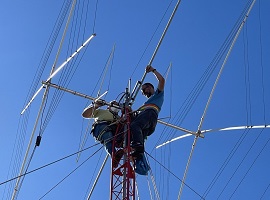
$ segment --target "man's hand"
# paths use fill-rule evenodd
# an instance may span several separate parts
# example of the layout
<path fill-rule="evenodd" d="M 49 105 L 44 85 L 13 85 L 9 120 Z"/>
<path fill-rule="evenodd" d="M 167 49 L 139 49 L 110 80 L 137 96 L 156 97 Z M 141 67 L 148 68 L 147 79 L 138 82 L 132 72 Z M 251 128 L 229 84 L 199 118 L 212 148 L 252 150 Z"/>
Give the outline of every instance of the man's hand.
<path fill-rule="evenodd" d="M 152 66 L 148 65 L 145 70 L 147 72 L 145 73 L 153 72 L 155 70 Z"/>
<path fill-rule="evenodd" d="M 145 70 L 147 72 L 145 73 L 153 72 L 153 73 L 156 77 L 158 80 L 158 87 L 159 91 L 163 91 L 164 90 L 165 80 L 161 74 L 154 68 L 152 66 L 148 65 Z"/>
<path fill-rule="evenodd" d="M 100 107 L 105 105 L 105 102 L 103 100 L 99 99 L 97 100 L 95 100 L 94 103 L 95 106 Z"/>

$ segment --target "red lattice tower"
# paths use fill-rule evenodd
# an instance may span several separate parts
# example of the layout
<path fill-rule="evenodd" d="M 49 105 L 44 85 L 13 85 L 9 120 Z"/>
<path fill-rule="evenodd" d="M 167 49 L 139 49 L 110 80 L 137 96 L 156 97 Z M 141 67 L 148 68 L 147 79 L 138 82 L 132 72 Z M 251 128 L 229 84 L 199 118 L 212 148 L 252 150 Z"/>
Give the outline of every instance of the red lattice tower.
<path fill-rule="evenodd" d="M 132 166 L 132 158 L 130 155 L 131 151 L 130 144 L 131 135 L 130 130 L 130 116 L 129 111 L 126 107 L 125 109 L 124 120 L 123 124 L 120 125 L 119 124 L 115 136 L 121 134 L 124 136 L 123 145 L 124 154 L 118 166 L 114 168 L 113 164 L 111 164 L 111 191 L 110 200 L 135 200 L 135 174 L 134 170 Z M 112 153 L 112 162 L 115 158 L 116 153 Z M 114 137 L 113 144 L 114 147 L 116 144 L 116 137 Z"/>

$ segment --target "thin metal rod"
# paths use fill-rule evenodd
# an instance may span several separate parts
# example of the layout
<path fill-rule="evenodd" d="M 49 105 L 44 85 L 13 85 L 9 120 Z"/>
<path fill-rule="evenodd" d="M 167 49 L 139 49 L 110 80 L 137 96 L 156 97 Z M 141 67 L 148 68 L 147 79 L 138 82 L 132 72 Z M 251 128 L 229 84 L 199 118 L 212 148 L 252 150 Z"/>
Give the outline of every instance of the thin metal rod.
<path fill-rule="evenodd" d="M 78 162 L 80 158 L 81 153 L 80 149 L 81 151 L 85 145 L 86 142 L 88 138 L 89 134 L 90 130 L 89 132 L 90 128 L 92 128 L 90 120 L 89 119 L 87 126 L 83 139 L 79 147 L 79 151 L 76 158 L 76 162 Z"/>
<path fill-rule="evenodd" d="M 192 147 L 188 160 L 185 170 L 183 178 L 181 184 L 180 189 L 178 195 L 178 200 L 180 200 L 182 194 L 184 183 L 185 185 L 185 181 L 187 174 L 190 164 L 191 160 L 195 147 L 196 143 L 198 139 L 198 136 L 195 136 L 194 141 L 192 145 Z"/>
<path fill-rule="evenodd" d="M 77 0 L 73 0 L 71 10 L 70 10 L 68 18 L 66 24 L 65 29 L 64 29 L 62 37 L 60 43 L 58 50 L 56 54 L 55 60 L 51 70 L 51 71 L 50 75 L 51 74 L 54 72 L 56 64 L 58 60 L 62 47 L 62 46 L 64 42 L 65 37 L 68 29 L 71 18 L 73 14 L 73 13 L 76 3 Z"/>
<path fill-rule="evenodd" d="M 115 46 L 115 43 L 110 54 L 108 60 L 106 64 L 105 70 L 101 83 L 101 85 L 98 92 L 97 93 L 97 97 L 99 97 L 94 100 L 98 100 L 100 99 L 106 94 L 107 94 L 108 91 L 107 91 L 101 95 L 100 96 L 100 92 L 104 82 L 105 76 L 108 70 L 109 66 L 110 63 L 112 59 L 114 54 L 116 44 Z M 80 150 L 83 148 L 88 138 L 88 130 L 90 126 L 90 120 L 87 127 L 87 128 L 84 135 L 83 141 L 82 141 L 80 146 L 79 149 Z M 81 154 L 81 152 L 79 152 L 77 155 L 76 161 L 78 162 Z"/>
<path fill-rule="evenodd" d="M 188 130 L 178 126 L 171 124 L 170 123 L 159 120 L 157 120 L 158 122 L 162 124 L 176 129 L 184 132 L 187 133 L 194 135 L 197 135 L 197 133 L 193 131 Z M 204 136 L 203 135 L 199 136 L 203 138 Z"/>
<path fill-rule="evenodd" d="M 85 43 L 84 43 L 64 62 L 52 73 L 46 81 L 46 83 L 50 81 L 66 64 L 79 53 L 81 49 L 87 45 L 87 43 L 89 43 L 92 38 L 96 36 L 96 34 L 92 34 L 86 41 Z M 33 96 L 26 106 L 21 113 L 22 115 L 25 111 L 29 106 L 41 90 L 44 87 L 44 83 L 37 91 Z"/>
<path fill-rule="evenodd" d="M 108 154 L 107 154 L 101 167 L 97 176 L 91 189 L 87 198 L 87 200 L 90 200 L 90 198 L 98 181 L 102 172 L 104 168 L 106 163 L 109 156 Z"/>
<path fill-rule="evenodd" d="M 201 133 L 216 132 L 221 131 L 236 130 L 252 129 L 259 129 L 270 128 L 270 125 L 256 125 L 254 126 L 238 126 L 223 128 L 214 129 L 202 130 Z"/>
<path fill-rule="evenodd" d="M 161 144 L 157 146 L 156 145 L 156 149 L 157 149 L 170 143 L 183 138 L 188 137 L 194 135 L 192 134 L 184 134 L 186 135 L 182 135 L 172 139 Z"/>
<path fill-rule="evenodd" d="M 171 124 L 170 123 L 159 120 L 158 121 L 158 122 L 164 125 L 168 126 L 172 128 L 174 128 L 181 131 L 186 132 L 187 134 L 179 136 L 163 143 L 157 146 L 156 145 L 156 149 L 161 147 L 172 142 L 180 139 L 186 137 L 193 135 L 198 136 L 202 138 L 204 138 L 204 135 L 200 133 L 191 131 L 175 125 Z"/>
<path fill-rule="evenodd" d="M 92 34 L 85 42 L 85 43 L 82 44 L 69 58 L 60 66 L 53 72 L 47 80 L 48 81 L 54 77 L 66 64 L 80 52 L 82 48 L 84 48 L 87 44 L 88 43 L 90 42 L 92 38 L 96 36 L 96 34 Z"/>
<path fill-rule="evenodd" d="M 153 186 L 155 193 L 157 199 L 160 200 L 160 196 L 158 190 L 154 176 L 151 169 L 150 170 L 150 175 Z"/>
<path fill-rule="evenodd" d="M 79 147 L 79 150 L 83 149 L 84 146 L 88 138 L 89 132 L 88 132 L 91 127 L 90 124 L 91 124 L 90 121 L 91 120 L 89 120 L 86 131 L 85 131 L 83 139 Z M 104 91 L 106 92 L 101 95 L 99 95 L 97 96 L 99 97 L 94 100 L 96 101 L 100 99 L 106 94 L 107 94 L 108 91 Z M 80 150 L 77 155 L 76 161 L 78 162 L 81 154 Z"/>
<path fill-rule="evenodd" d="M 110 103 L 103 100 L 98 97 L 98 98 L 93 97 L 88 95 L 77 92 L 73 90 L 68 89 L 55 84 L 48 82 L 43 82 L 45 81 L 41 82 L 45 85 L 61 90 L 72 94 L 78 96 L 94 101 L 98 99 L 100 102 L 101 100 L 103 104 L 106 105 L 110 106 L 111 105 Z M 106 94 L 105 92 L 104 94 Z M 116 105 L 115 107 L 117 107 Z"/>
<path fill-rule="evenodd" d="M 204 138 L 204 136 L 203 134 L 211 132 L 226 131 L 232 130 L 236 130 L 253 129 L 259 129 L 270 128 L 270 125 L 256 125 L 254 126 L 238 126 L 223 128 L 210 129 L 206 130 L 202 130 L 199 135 L 199 137 Z M 165 145 L 180 139 L 194 135 L 189 133 L 188 134 L 182 135 L 165 142 L 157 146 L 156 149 L 161 147 Z M 176 127 L 174 125 L 170 127 L 178 129 L 180 128 Z"/>
<path fill-rule="evenodd" d="M 98 93 L 97 91 L 97 96 L 100 96 L 100 92 L 104 83 L 105 78 L 109 67 L 109 63 L 110 64 L 114 54 L 116 44 L 115 46 L 115 43 L 110 54 L 108 60 L 106 64 L 105 71 L 103 75 L 103 76 L 100 86 Z"/>
<path fill-rule="evenodd" d="M 148 64 L 148 65 L 152 65 L 152 63 L 156 55 L 163 40 L 169 27 L 174 16 L 176 12 L 181 1 L 182 0 L 178 0 L 178 1 L 168 21 L 166 26 L 158 43 L 150 60 Z M 132 103 L 134 102 L 137 95 L 141 87 L 142 82 L 143 83 L 147 73 L 145 71 L 141 80 L 142 81 L 137 82 L 136 85 L 133 90 L 131 97 Z"/>
<path fill-rule="evenodd" d="M 128 158 L 129 154 L 130 156 L 130 148 L 128 148 L 128 147 L 130 143 L 130 135 L 128 134 L 129 132 L 129 125 L 127 122 L 129 121 L 129 117 L 127 108 L 125 107 L 125 119 L 127 121 L 124 125 L 124 131 L 125 135 L 124 137 L 123 148 L 125 149 L 127 148 L 128 157 L 127 154 L 125 152 L 124 156 L 124 160 L 123 163 L 127 163 L 129 161 Z M 123 188 L 122 199 L 129 199 L 129 192 L 127 192 L 127 188 L 129 191 L 129 176 L 127 181 L 127 173 L 129 173 L 129 169 L 128 171 L 126 165 L 123 169 L 123 176 L 122 180 L 123 180 L 122 186 Z M 125 106 L 126 106 L 127 106 L 130 100 L 129 96 L 130 92 L 130 84 L 129 85 L 128 83 L 128 88 L 126 88 L 125 97 Z M 129 79 L 129 84 L 130 82 L 130 80 Z"/>
<path fill-rule="evenodd" d="M 198 129 L 199 130 L 201 129 L 204 119 L 210 103 L 212 99 L 214 91 L 215 91 L 216 87 L 222 73 L 229 56 L 241 31 L 247 19 L 250 12 L 253 7 L 253 6 L 256 1 L 257 0 L 254 0 L 250 6 L 249 9 L 246 14 L 245 17 L 242 22 L 235 36 L 227 54 L 224 60 L 221 68 L 215 82 L 209 97 L 204 111 L 199 124 Z"/>

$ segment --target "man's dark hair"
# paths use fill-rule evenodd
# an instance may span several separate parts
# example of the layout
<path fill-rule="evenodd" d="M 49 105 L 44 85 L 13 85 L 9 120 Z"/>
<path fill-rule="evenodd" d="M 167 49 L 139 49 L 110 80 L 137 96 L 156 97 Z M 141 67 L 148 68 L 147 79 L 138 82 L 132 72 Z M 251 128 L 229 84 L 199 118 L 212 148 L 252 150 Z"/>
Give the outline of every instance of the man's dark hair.
<path fill-rule="evenodd" d="M 150 83 L 144 83 L 142 86 L 144 85 L 152 87 L 154 90 L 154 86 Z"/>

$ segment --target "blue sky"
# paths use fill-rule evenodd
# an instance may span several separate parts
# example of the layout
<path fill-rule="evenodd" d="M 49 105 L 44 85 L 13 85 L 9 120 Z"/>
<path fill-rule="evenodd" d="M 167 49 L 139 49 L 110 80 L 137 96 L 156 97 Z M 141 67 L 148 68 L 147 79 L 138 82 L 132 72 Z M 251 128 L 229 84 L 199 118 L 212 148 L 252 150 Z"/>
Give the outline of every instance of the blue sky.
<path fill-rule="evenodd" d="M 151 0 L 146 2 L 110 1 L 79 1 L 64 41 L 56 66 L 60 66 L 93 32 L 97 34 L 87 47 L 63 70 L 52 79 L 53 83 L 59 84 L 75 91 L 93 96 L 97 95 L 100 85 L 99 79 L 115 44 L 114 56 L 100 92 L 109 91 L 104 100 L 117 99 L 127 86 L 130 79 L 133 88 L 137 80 L 141 79 L 146 65 L 148 64 L 176 2 Z M 237 0 L 217 1 L 212 0 L 202 1 L 182 1 L 152 64 L 159 71 L 164 75 L 171 62 L 172 66 L 166 80 L 165 93 L 165 101 L 159 116 L 163 120 L 193 131 L 197 131 L 209 95 L 228 49 L 221 55 L 220 60 L 216 65 L 211 65 L 227 37 L 232 30 L 248 1 Z M 1 155 L 0 178 L 1 183 L 17 175 L 30 138 L 45 89 L 38 95 L 25 115 L 20 117 L 20 113 L 33 92 L 31 85 L 38 70 L 45 59 L 42 54 L 49 51 L 46 47 L 64 1 L 49 1 L 41 2 L 33 1 L 26 2 L 16 1 L 3 2 L 0 8 L 0 21 L 1 27 L 0 48 L 2 75 L 0 85 L 1 89 L 0 140 Z M 266 199 L 270 194 L 269 183 L 269 129 L 246 130 L 213 132 L 205 134 L 205 138 L 197 141 L 191 161 L 181 199 L 215 199 Z M 246 125 L 266 125 L 270 123 L 269 63 L 270 31 L 269 16 L 270 2 L 265 0 L 257 0 L 237 40 L 223 71 L 206 114 L 201 130 Z M 105 157 L 105 152 L 101 150 L 94 154 L 102 145 L 97 145 L 82 153 L 78 163 L 75 155 L 27 175 L 24 180 L 17 199 L 59 199 L 85 199 L 102 162 Z M 66 93 L 58 100 L 56 109 L 48 110 L 55 102 L 56 90 L 51 88 L 44 113 L 38 123 L 34 139 L 42 129 L 42 143 L 36 150 L 29 167 L 30 171 L 77 152 L 81 138 L 85 133 L 88 121 L 82 119 L 81 112 L 89 102 L 83 98 Z M 171 143 L 159 149 L 154 149 L 157 145 L 186 133 L 158 124 L 155 133 L 146 140 L 146 151 L 150 154 L 149 159 L 160 199 L 176 199 L 194 138 L 188 137 Z M 109 199 L 110 163 L 107 162 L 91 199 Z M 41 87 L 41 80 L 47 80 L 54 61 L 67 18 L 66 17 L 36 87 Z M 148 184 L 153 188 L 150 176 L 137 176 L 137 181 L 140 199 L 150 199 Z M 207 81 L 200 82 L 201 87 L 195 93 L 191 93 L 198 82 L 209 66 L 217 66 Z M 2 199 L 10 199 L 13 181 L 0 185 L 0 192 Z M 144 102 L 145 98 L 139 93 L 132 109 L 137 108 Z M 58 185 L 61 180 L 93 154 L 91 158 Z M 97 144 L 93 138 L 89 136 L 84 148 Z M 153 74 L 148 74 L 145 80 L 157 84 Z M 44 122 L 47 128 L 41 129 Z M 30 153 L 34 152 L 32 143 Z"/>

